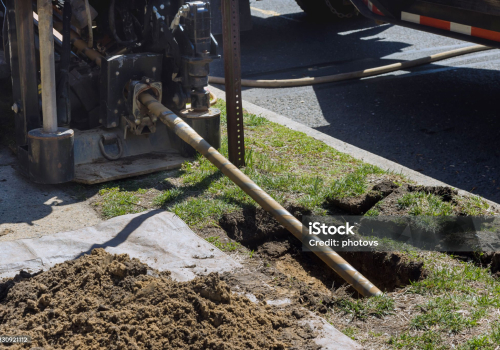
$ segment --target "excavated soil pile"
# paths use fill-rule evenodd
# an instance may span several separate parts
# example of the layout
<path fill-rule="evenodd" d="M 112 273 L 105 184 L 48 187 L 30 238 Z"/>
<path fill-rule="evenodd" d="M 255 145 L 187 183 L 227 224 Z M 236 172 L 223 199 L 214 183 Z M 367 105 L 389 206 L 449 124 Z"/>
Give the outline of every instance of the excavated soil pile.
<path fill-rule="evenodd" d="M 275 310 L 264 304 L 254 304 L 244 297 L 232 294 L 228 286 L 215 274 L 197 278 L 189 282 L 174 282 L 169 274 L 152 270 L 137 259 L 130 259 L 128 255 L 110 255 L 102 249 L 96 249 L 89 255 L 57 265 L 48 271 L 33 275 L 24 272 L 12 279 L 0 282 L 0 335 L 30 335 L 34 341 L 28 345 L 10 345 L 9 349 L 29 349 L 42 347 L 46 349 L 258 349 L 310 348 L 304 339 L 293 336 L 303 330 L 297 326 L 292 315 Z"/>

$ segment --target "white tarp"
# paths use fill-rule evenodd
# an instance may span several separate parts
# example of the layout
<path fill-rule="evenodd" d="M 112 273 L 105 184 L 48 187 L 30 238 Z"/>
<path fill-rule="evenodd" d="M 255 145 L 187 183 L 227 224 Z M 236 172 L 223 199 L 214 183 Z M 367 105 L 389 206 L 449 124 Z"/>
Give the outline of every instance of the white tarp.
<path fill-rule="evenodd" d="M 172 213 L 159 210 L 155 210 L 136 214 L 126 215 L 114 218 L 95 226 L 69 232 L 65 232 L 44 236 L 37 238 L 0 242 L 0 279 L 6 277 L 12 277 L 20 271 L 35 272 L 48 269 L 58 263 L 77 258 L 83 254 L 88 254 L 93 248 L 103 248 L 110 253 L 115 254 L 126 253 L 159 270 L 170 270 L 175 280 L 182 281 L 193 279 L 196 274 L 207 274 L 211 272 L 221 272 L 230 271 L 240 267 L 241 265 L 194 233 L 182 220 Z"/>

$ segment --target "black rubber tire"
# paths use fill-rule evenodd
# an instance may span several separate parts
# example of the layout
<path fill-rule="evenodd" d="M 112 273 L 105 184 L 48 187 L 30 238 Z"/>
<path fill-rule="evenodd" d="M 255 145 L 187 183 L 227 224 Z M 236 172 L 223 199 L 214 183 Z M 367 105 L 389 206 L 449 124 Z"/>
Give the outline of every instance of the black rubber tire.
<path fill-rule="evenodd" d="M 343 0 L 295 0 L 297 4 L 301 7 L 304 12 L 313 17 L 319 19 L 328 20 L 339 19 L 339 16 L 332 11 L 328 3 L 339 13 L 346 15 L 353 14 L 352 18 L 357 12 L 356 8 L 350 3 L 346 5 Z"/>

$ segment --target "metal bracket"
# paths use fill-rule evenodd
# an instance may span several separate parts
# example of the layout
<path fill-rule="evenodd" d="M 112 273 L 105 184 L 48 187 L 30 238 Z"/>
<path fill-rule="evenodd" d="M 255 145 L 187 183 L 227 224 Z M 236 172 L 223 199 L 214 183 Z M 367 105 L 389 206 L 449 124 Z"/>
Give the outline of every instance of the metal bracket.
<path fill-rule="evenodd" d="M 103 60 L 101 70 L 101 86 L 100 91 L 101 99 L 100 104 L 102 125 L 106 128 L 110 128 L 117 127 L 122 115 L 128 115 L 130 109 L 125 102 L 124 90 L 126 86 L 131 80 L 136 81 L 147 75 L 153 81 L 161 81 L 162 71 L 163 55 L 159 54 L 143 53 L 131 54 L 114 56 Z M 129 86 L 129 91 L 132 90 Z"/>
<path fill-rule="evenodd" d="M 131 132 L 137 135 L 139 135 L 156 132 L 156 127 L 157 117 L 149 113 L 149 111 L 147 107 L 141 104 L 139 100 L 139 95 L 147 91 L 149 91 L 156 99 L 161 101 L 162 97 L 162 83 L 153 80 L 147 77 L 143 77 L 140 81 L 131 81 L 128 88 L 128 96 L 127 101 L 130 112 L 130 117 L 126 117 L 122 118 L 129 127 Z"/>

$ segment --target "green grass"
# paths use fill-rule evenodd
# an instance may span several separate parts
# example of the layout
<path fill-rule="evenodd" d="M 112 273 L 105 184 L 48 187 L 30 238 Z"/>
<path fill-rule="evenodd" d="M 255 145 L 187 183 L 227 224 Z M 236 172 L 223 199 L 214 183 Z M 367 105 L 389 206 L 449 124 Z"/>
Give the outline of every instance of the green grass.
<path fill-rule="evenodd" d="M 438 195 L 421 192 L 411 192 L 413 193 L 408 193 L 398 200 L 398 203 L 401 208 L 408 209 L 409 215 L 432 216 L 449 216 L 454 214 L 452 203 L 444 202 Z"/>
<path fill-rule="evenodd" d="M 421 335 L 411 335 L 407 333 L 402 334 L 391 338 L 388 343 L 396 349 L 404 349 L 427 350 L 443 350 L 449 348 L 442 344 L 442 336 L 440 333 L 433 331 L 428 331 Z"/>
<path fill-rule="evenodd" d="M 202 227 L 206 225 L 216 225 L 224 213 L 229 213 L 237 210 L 237 207 L 220 199 L 211 199 L 200 197 L 196 198 L 189 198 L 188 200 L 179 202 L 168 208 L 185 221 L 190 227 Z"/>
<path fill-rule="evenodd" d="M 356 335 L 359 331 L 356 327 L 347 327 L 343 329 L 342 332 L 344 334 L 350 338 L 354 340 Z"/>
<path fill-rule="evenodd" d="M 442 350 L 451 348 L 445 344 L 446 334 L 432 330 L 419 334 L 411 335 L 407 333 L 392 337 L 389 342 L 395 349 L 436 350 L 434 349 Z M 494 322 L 486 333 L 474 337 L 454 348 L 458 350 L 496 350 L 500 344 L 500 323 Z"/>
<path fill-rule="evenodd" d="M 271 122 L 262 117 L 244 113 L 245 143 L 245 154 L 246 166 L 240 169 L 265 191 L 284 206 L 297 206 L 316 215 L 327 215 L 330 211 L 332 199 L 340 199 L 362 195 L 368 190 L 367 176 L 382 176 L 387 174 L 379 168 L 364 163 L 338 151 L 302 133 Z M 154 174 L 145 178 L 120 181 L 115 185 L 123 194 L 122 199 L 116 192 L 101 192 L 103 207 L 103 214 L 108 217 L 145 210 L 147 206 L 133 205 L 144 196 L 138 192 L 138 188 L 147 188 L 163 182 L 173 182 L 169 189 L 156 192 L 154 198 L 147 200 L 151 208 L 161 208 L 175 212 L 182 219 L 192 226 L 200 229 L 207 226 L 217 225 L 223 214 L 258 205 L 204 157 L 198 154 L 193 162 L 186 162 L 178 172 L 170 172 L 161 179 L 162 174 Z M 400 201 L 400 206 L 408 209 L 413 215 L 447 215 L 453 212 L 451 204 L 440 201 L 438 197 L 418 192 L 409 194 Z M 485 204 L 479 198 L 463 199 L 462 206 L 472 213 L 485 211 Z M 220 153 L 227 157 L 229 152 L 225 127 L 222 127 L 222 144 Z M 216 106 L 222 110 L 221 121 L 222 125 L 226 125 L 225 105 L 223 101 L 219 101 Z M 393 180 L 401 184 L 405 182 L 403 177 L 392 174 Z M 379 210 L 375 207 L 369 211 L 367 215 L 379 215 Z"/>
<path fill-rule="evenodd" d="M 175 200 L 182 195 L 182 191 L 177 188 L 173 188 L 175 189 L 170 189 L 163 192 L 158 195 L 153 199 L 153 203 L 154 205 L 159 207 L 163 207 L 167 205 Z"/>
<path fill-rule="evenodd" d="M 111 218 L 113 217 L 137 212 L 142 211 L 140 207 L 137 206 L 139 199 L 136 195 L 136 192 L 125 191 L 118 187 L 105 187 L 99 191 L 99 195 L 103 198 L 102 202 L 100 204 L 102 207 L 102 214 L 107 218 Z"/>
<path fill-rule="evenodd" d="M 441 197 L 431 193 L 419 192 L 411 192 L 413 193 L 408 193 L 398 200 L 398 204 L 401 209 L 406 209 L 410 215 L 421 216 L 448 216 L 457 215 L 480 216 L 487 214 L 487 211 L 490 207 L 484 199 L 476 196 L 464 197 L 456 196 L 452 202 L 445 202 Z"/>
<path fill-rule="evenodd" d="M 394 300 L 391 298 L 384 294 L 384 295 L 372 297 L 367 299 L 339 298 L 334 304 L 335 309 L 344 313 L 352 315 L 353 318 L 365 319 L 369 317 L 378 317 L 380 318 L 392 314 L 394 311 Z"/>
<path fill-rule="evenodd" d="M 380 202 L 376 204 L 370 209 L 365 213 L 365 216 L 373 216 L 371 217 L 379 216 L 380 214 Z"/>
<path fill-rule="evenodd" d="M 384 174 L 385 172 L 379 168 L 371 165 L 363 164 L 355 169 L 354 171 L 333 182 L 327 197 L 333 199 L 342 199 L 348 197 L 355 197 L 366 193 L 367 188 L 368 184 L 366 178 L 368 175 L 375 174 Z"/>
<path fill-rule="evenodd" d="M 491 331 L 486 334 L 474 337 L 470 339 L 465 343 L 457 347 L 458 350 L 496 350 L 500 345 L 500 324 L 496 323 L 491 327 Z"/>
<path fill-rule="evenodd" d="M 418 293 L 423 301 L 414 305 L 406 304 L 406 309 L 414 306 L 412 314 L 404 314 L 408 320 L 404 331 L 392 336 L 387 340 L 380 340 L 393 349 L 410 349 L 414 350 L 427 349 L 453 349 L 449 342 L 455 335 L 466 334 L 475 329 L 482 327 L 480 332 L 474 331 L 475 335 L 464 341 L 455 349 L 465 350 L 482 349 L 495 350 L 500 344 L 500 322 L 496 316 L 500 307 L 500 280 L 494 278 L 489 270 L 472 264 L 455 260 L 450 256 L 443 253 L 408 251 L 406 258 L 423 262 L 427 276 L 419 281 L 414 282 L 397 293 L 389 293 L 377 298 L 359 299 L 343 296 L 334 301 L 334 313 L 350 314 L 350 323 L 356 319 L 363 320 L 363 325 L 368 324 L 370 317 L 385 318 L 398 313 L 395 302 L 401 296 Z M 356 339 L 365 342 L 373 338 L 373 331 L 369 330 L 362 335 L 358 327 L 365 328 L 365 326 L 352 326 L 346 328 L 344 333 L 351 337 L 356 335 Z M 396 322 L 402 327 L 402 319 L 396 317 Z"/>
<path fill-rule="evenodd" d="M 486 311 L 484 308 L 477 308 L 471 311 L 469 315 L 464 314 L 467 305 L 467 300 L 461 300 L 461 297 L 446 296 L 444 297 L 439 297 L 429 300 L 427 304 L 421 306 L 424 311 L 424 313 L 413 318 L 411 322 L 411 326 L 420 330 L 427 330 L 431 329 L 448 331 L 455 333 L 462 331 L 464 329 L 473 327 L 477 325 L 479 320 L 485 315 Z"/>
<path fill-rule="evenodd" d="M 366 176 L 373 174 L 383 174 L 383 171 L 339 152 L 323 143 L 304 134 L 273 123 L 264 118 L 245 113 L 244 122 L 246 137 L 246 166 L 241 170 L 263 189 L 283 205 L 295 205 L 311 211 L 315 215 L 326 215 L 329 209 L 327 198 L 332 196 L 345 197 L 361 193 L 366 189 Z M 100 192 L 103 214 L 108 217 L 144 210 L 141 206 L 134 205 L 143 197 L 136 189 L 146 186 L 144 182 L 154 186 L 149 179 L 154 178 L 157 183 L 174 181 L 175 185 L 166 190 L 157 191 L 151 201 L 151 207 L 166 209 L 175 213 L 192 227 L 199 228 L 217 225 L 222 215 L 251 206 L 256 206 L 255 202 L 206 159 L 198 154 L 193 162 L 186 162 L 180 170 L 163 178 L 153 175 L 144 179 L 124 180 L 115 185 L 118 189 L 110 192 L 106 187 Z M 228 156 L 227 137 L 223 126 L 221 154 Z M 220 100 L 216 106 L 222 110 L 221 123 L 226 124 L 225 106 Z"/>
<path fill-rule="evenodd" d="M 205 239 L 207 240 L 206 241 L 212 244 L 219 249 L 225 252 L 231 252 L 239 250 L 242 247 L 240 243 L 236 242 L 229 242 L 225 243 L 221 242 L 219 237 L 209 237 Z M 251 256 L 249 257 L 252 257 L 254 252 L 252 251 L 250 252 Z"/>
<path fill-rule="evenodd" d="M 464 214 L 471 216 L 479 216 L 484 215 L 484 212 L 490 208 L 489 204 L 483 199 L 477 196 L 472 196 L 468 197 L 460 197 L 456 199 Z"/>
<path fill-rule="evenodd" d="M 409 293 L 415 293 L 424 295 L 456 292 L 471 296 L 474 300 L 478 300 L 478 286 L 480 285 L 487 290 L 491 290 L 494 294 L 492 302 L 500 297 L 500 283 L 492 277 L 489 270 L 477 266 L 471 263 L 465 263 L 461 262 L 456 264 L 445 266 L 435 266 L 431 261 L 426 261 L 429 272 L 428 276 L 423 280 L 413 283 L 408 290 Z M 438 261 L 434 262 L 438 264 L 440 254 L 436 253 L 431 255 Z M 443 253 L 440 258 L 445 258 Z M 500 303 L 500 299 L 498 299 L 497 303 Z M 480 303 L 484 304 L 484 300 Z"/>
<path fill-rule="evenodd" d="M 432 253 L 424 256 L 425 267 L 430 274 L 424 279 L 413 283 L 405 289 L 405 293 L 411 293 L 420 294 L 426 297 L 426 302 L 420 305 L 421 313 L 413 316 L 410 322 L 410 326 L 413 331 L 422 331 L 415 334 L 406 332 L 396 337 L 391 337 L 390 344 L 399 349 L 449 349 L 445 341 L 448 334 L 457 333 L 480 326 L 481 320 L 500 308 L 500 282 L 491 276 L 489 270 L 477 266 L 471 263 L 452 261 L 450 257 L 440 253 Z M 459 349 L 494 349 L 500 345 L 500 326 L 499 322 L 493 322 L 490 330 L 472 338 L 460 345 Z"/>

